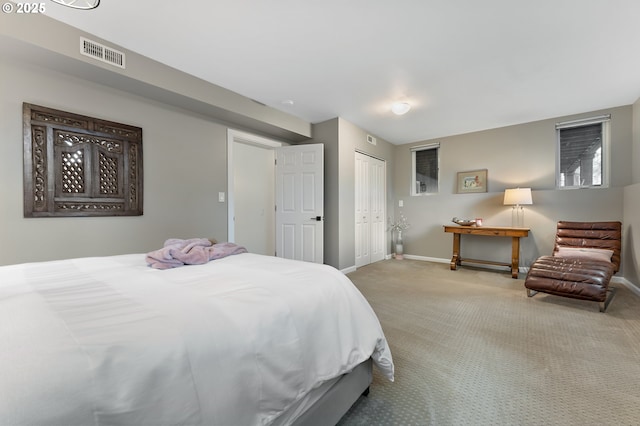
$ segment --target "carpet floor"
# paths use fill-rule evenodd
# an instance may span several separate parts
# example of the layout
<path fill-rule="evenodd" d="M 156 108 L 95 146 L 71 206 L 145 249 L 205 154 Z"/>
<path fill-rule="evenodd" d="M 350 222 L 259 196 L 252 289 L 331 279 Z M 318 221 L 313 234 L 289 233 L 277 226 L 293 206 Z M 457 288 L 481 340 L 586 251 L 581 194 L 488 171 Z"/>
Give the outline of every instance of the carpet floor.
<path fill-rule="evenodd" d="M 369 301 L 379 318 L 392 351 L 396 370 L 395 382 L 388 382 L 374 369 L 374 379 L 369 396 L 360 398 L 340 422 L 339 426 L 370 425 L 640 425 L 640 298 L 623 285 L 613 284 L 618 290 L 606 313 L 599 313 L 597 303 L 541 294 L 528 298 L 521 278 L 513 280 L 508 273 L 463 267 L 451 272 L 449 265 L 412 260 L 386 260 L 363 267 L 348 275 Z"/>

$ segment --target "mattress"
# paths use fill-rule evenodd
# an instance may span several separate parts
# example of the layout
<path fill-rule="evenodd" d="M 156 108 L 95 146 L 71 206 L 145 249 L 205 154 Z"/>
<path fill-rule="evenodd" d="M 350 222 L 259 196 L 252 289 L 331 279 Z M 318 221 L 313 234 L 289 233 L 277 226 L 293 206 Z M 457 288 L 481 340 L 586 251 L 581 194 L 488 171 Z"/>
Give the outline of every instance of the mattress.
<path fill-rule="evenodd" d="M 393 380 L 393 360 L 377 316 L 357 288 L 342 273 L 329 266 L 246 253 L 196 265 L 166 270 L 148 269 L 141 254 L 12 265 L 0 268 L 0 424 L 50 425 L 55 424 L 160 424 L 245 425 L 284 424 L 295 419 L 286 413 L 305 399 L 312 400 L 313 392 L 370 358 L 388 379 Z"/>

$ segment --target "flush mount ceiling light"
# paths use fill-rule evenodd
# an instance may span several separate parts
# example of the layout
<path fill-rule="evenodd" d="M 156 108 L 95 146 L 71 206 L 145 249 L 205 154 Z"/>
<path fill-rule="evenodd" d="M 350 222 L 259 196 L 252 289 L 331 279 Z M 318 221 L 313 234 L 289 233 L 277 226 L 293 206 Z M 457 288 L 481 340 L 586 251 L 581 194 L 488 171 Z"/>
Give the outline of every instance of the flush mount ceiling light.
<path fill-rule="evenodd" d="M 411 107 L 409 103 L 405 102 L 396 102 L 398 103 L 394 103 L 391 107 L 392 112 L 397 115 L 402 115 L 406 113 L 410 110 Z"/>
<path fill-rule="evenodd" d="M 99 6 L 101 0 L 50 0 L 59 4 L 73 8 L 78 9 L 86 10 L 93 9 Z"/>

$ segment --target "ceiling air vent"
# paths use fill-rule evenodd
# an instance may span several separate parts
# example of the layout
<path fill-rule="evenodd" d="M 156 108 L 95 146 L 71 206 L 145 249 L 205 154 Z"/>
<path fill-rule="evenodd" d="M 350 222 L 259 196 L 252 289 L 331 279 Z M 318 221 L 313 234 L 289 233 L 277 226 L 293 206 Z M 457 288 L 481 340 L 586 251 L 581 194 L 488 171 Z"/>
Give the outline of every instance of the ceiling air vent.
<path fill-rule="evenodd" d="M 125 57 L 124 53 L 94 41 L 81 37 L 80 40 L 80 52 L 81 54 L 124 69 L 125 67 Z"/>

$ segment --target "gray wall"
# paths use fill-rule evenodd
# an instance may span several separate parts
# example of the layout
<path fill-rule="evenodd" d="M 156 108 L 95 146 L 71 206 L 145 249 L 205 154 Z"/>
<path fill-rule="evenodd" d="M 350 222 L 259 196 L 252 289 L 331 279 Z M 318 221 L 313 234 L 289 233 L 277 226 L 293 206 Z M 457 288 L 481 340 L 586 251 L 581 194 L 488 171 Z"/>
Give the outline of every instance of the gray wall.
<path fill-rule="evenodd" d="M 44 14 L 31 14 L 28 18 L 28 26 L 18 15 L 1 13 L 0 18 L 0 51 L 3 57 L 26 61 L 54 70 L 161 102 L 214 117 L 222 121 L 287 140 L 307 140 L 311 135 L 311 124 L 301 119 L 259 103 L 229 90 L 205 81 L 123 48 L 50 18 Z M 118 68 L 79 54 L 79 44 L 81 35 L 123 52 L 126 56 L 126 69 Z"/>
<path fill-rule="evenodd" d="M 640 183 L 640 98 L 633 104 L 632 133 L 632 168 L 633 166 L 632 175 L 632 184 Z"/>
<path fill-rule="evenodd" d="M 156 248 L 167 237 L 204 236 L 226 240 L 227 204 L 217 202 L 217 192 L 226 191 L 226 130 L 231 127 L 291 142 L 325 142 L 325 258 L 327 263 L 342 269 L 354 267 L 354 153 L 356 149 L 387 161 L 387 215 L 394 217 L 402 210 L 412 225 L 406 235 L 406 254 L 440 261 L 450 258 L 451 236 L 443 233 L 441 227 L 453 217 L 483 217 L 487 225 L 509 225 L 509 208 L 501 205 L 504 188 L 531 185 L 535 204 L 526 208 L 526 220 L 533 233 L 522 244 L 522 265 L 551 250 L 556 220 L 624 220 L 623 273 L 633 282 L 638 284 L 640 244 L 638 210 L 640 206 L 640 104 L 622 107 L 416 143 L 441 142 L 441 193 L 422 197 L 410 197 L 410 145 L 394 146 L 379 138 L 377 147 L 366 143 L 366 131 L 338 117 L 315 126 L 123 49 L 127 54 L 127 70 L 115 70 L 77 54 L 79 31 L 44 16 L 31 16 L 29 27 L 0 13 L 0 167 L 0 264 L 63 258 L 147 251 Z M 22 101 L 140 126 L 144 129 L 145 193 L 145 216 L 126 218 L 22 218 Z M 612 179 L 610 189 L 555 190 L 555 122 L 598 114 L 612 113 Z M 479 168 L 489 169 L 489 192 L 481 194 L 455 194 L 455 173 Z M 470 239 L 463 244 L 470 258 L 488 256 L 500 261 L 509 256 L 509 246 L 497 241 L 488 242 Z M 406 207 L 396 207 L 401 198 Z"/>
<path fill-rule="evenodd" d="M 636 183 L 625 188 L 624 193 L 623 249 L 622 258 L 623 270 L 623 274 L 626 279 L 635 285 L 640 288 L 640 213 L 640 183 Z"/>
<path fill-rule="evenodd" d="M 632 180 L 632 106 L 625 106 L 566 117 L 562 117 L 507 127 L 396 146 L 396 171 L 394 184 L 396 197 L 404 201 L 404 208 L 396 208 L 396 214 L 401 210 L 413 226 L 405 233 L 405 254 L 436 260 L 451 259 L 452 235 L 443 233 L 442 225 L 450 223 L 452 217 L 474 218 L 483 217 L 485 226 L 511 226 L 510 207 L 502 205 L 505 188 L 532 187 L 533 205 L 525 207 L 525 226 L 531 228 L 530 236 L 522 240 L 521 253 L 521 266 L 527 266 L 541 254 L 551 254 L 557 220 L 623 220 L 625 188 Z M 611 113 L 611 183 L 608 189 L 555 190 L 556 137 L 555 122 L 600 115 Z M 423 196 L 408 196 L 411 183 L 410 146 L 440 141 L 440 193 Z M 463 257 L 509 262 L 510 257 L 510 245 L 508 240 L 469 236 L 463 238 Z M 488 193 L 456 194 L 456 172 L 488 168 Z"/>
<path fill-rule="evenodd" d="M 347 270 L 355 267 L 355 152 L 358 151 L 373 156 L 386 162 L 387 197 L 387 214 L 393 214 L 393 183 L 395 162 L 394 157 L 394 146 L 388 142 L 373 135 L 377 140 L 377 145 L 372 145 L 367 142 L 367 132 L 342 118 L 336 118 L 313 126 L 314 142 L 325 144 L 325 262 L 341 270 Z"/>
<path fill-rule="evenodd" d="M 216 200 L 218 192 L 227 192 L 227 128 L 233 128 L 290 142 L 310 139 L 311 124 L 301 119 L 255 102 L 245 97 L 106 42 L 127 54 L 127 68 L 123 70 L 80 55 L 78 49 L 80 35 L 100 42 L 104 41 L 42 15 L 29 16 L 29 26 L 7 14 L 0 14 L 0 180 L 0 264 L 148 251 L 159 247 L 166 238 L 200 236 L 225 241 L 227 237 L 227 205 Z M 22 102 L 27 102 L 142 127 L 144 160 L 144 215 L 140 217 L 24 219 L 22 209 Z"/>
<path fill-rule="evenodd" d="M 226 155 L 227 127 L 193 114 L 133 95 L 35 66 L 0 60 L 1 90 L 0 113 L 0 264 L 7 264 L 63 258 L 144 252 L 157 248 L 169 237 L 209 237 L 224 241 L 227 236 L 227 204 L 217 202 L 217 192 L 227 190 Z M 23 218 L 22 154 L 23 150 L 22 102 L 26 102 L 143 127 L 144 177 L 144 215 L 139 217 L 80 218 Z"/>
<path fill-rule="evenodd" d="M 624 277 L 640 288 L 640 213 L 640 171 L 640 99 L 633 106 L 633 116 L 632 135 L 633 147 L 632 151 L 633 171 L 633 175 L 632 184 L 626 187 L 624 191 L 624 221 L 623 236 L 624 240 L 623 253 Z"/>
<path fill-rule="evenodd" d="M 340 262 L 340 248 L 339 244 L 340 236 L 339 230 L 340 216 L 340 210 L 339 195 L 340 187 L 339 164 L 339 119 L 336 118 L 313 126 L 314 139 L 309 143 L 324 143 L 324 215 L 325 219 L 324 228 L 324 262 L 335 267 L 339 268 Z M 355 255 L 353 264 L 355 265 Z"/>
<path fill-rule="evenodd" d="M 35 65 L 2 59 L 0 63 L 2 75 L 0 166 L 0 241 L 12 243 L 0 245 L 1 264 L 74 257 L 149 251 L 170 237 L 204 236 L 226 240 L 227 204 L 217 202 L 217 192 L 226 191 L 226 124 L 201 115 Z M 367 132 L 343 119 L 336 118 L 313 126 L 314 142 L 325 143 L 325 262 L 344 270 L 354 266 L 354 152 L 359 150 L 385 160 L 387 165 L 387 214 L 393 217 L 402 210 L 412 225 L 406 234 L 405 253 L 427 259 L 442 260 L 451 257 L 451 236 L 442 232 L 442 224 L 448 223 L 452 216 L 484 218 L 487 225 L 509 225 L 510 210 L 502 204 L 503 190 L 508 187 L 529 186 L 533 188 L 534 205 L 526 208 L 526 219 L 533 232 L 522 245 L 522 264 L 527 265 L 539 255 L 550 252 L 556 220 L 572 217 L 578 220 L 615 219 L 625 221 L 625 247 L 623 269 L 637 283 L 638 259 L 636 211 L 640 197 L 640 185 L 630 186 L 638 142 L 637 133 L 631 134 L 637 107 L 628 106 L 593 113 L 611 112 L 614 162 L 611 188 L 595 190 L 554 190 L 555 136 L 553 125 L 565 117 L 435 140 L 441 143 L 441 193 L 428 196 L 410 198 L 410 145 L 394 146 L 379 138 L 377 147 L 366 143 Z M 24 101 L 139 126 L 144 129 L 145 181 L 145 215 L 131 218 L 27 219 L 22 218 L 22 145 L 21 106 Z M 489 171 L 489 192 L 485 194 L 455 194 L 456 172 L 486 167 Z M 469 257 L 484 257 L 488 251 L 495 260 L 509 259 L 509 246 L 501 242 L 464 242 Z M 405 208 L 397 208 L 398 199 L 404 200 Z"/>

